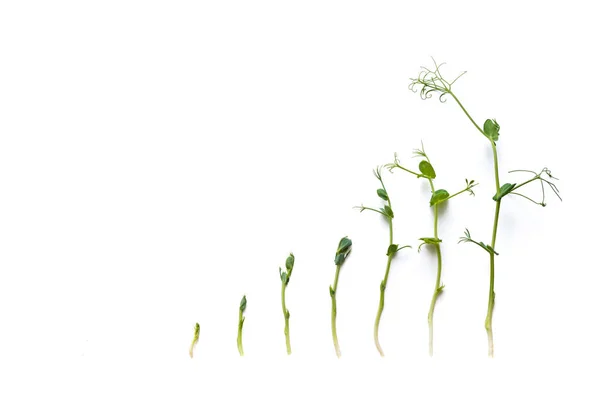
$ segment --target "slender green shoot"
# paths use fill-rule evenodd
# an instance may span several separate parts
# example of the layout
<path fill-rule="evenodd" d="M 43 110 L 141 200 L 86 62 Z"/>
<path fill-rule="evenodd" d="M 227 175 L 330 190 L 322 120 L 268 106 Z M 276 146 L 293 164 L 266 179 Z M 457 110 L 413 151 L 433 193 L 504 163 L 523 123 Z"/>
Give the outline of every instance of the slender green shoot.
<path fill-rule="evenodd" d="M 239 311 L 238 326 L 237 345 L 240 356 L 244 356 L 244 353 L 242 339 L 242 334 L 243 326 L 245 319 L 244 313 L 247 305 L 247 300 L 245 295 L 244 295 L 240 302 Z"/>
<path fill-rule="evenodd" d="M 189 354 L 190 358 L 193 358 L 193 353 L 199 339 L 200 331 L 200 327 L 199 323 L 196 323 L 195 326 L 194 332 L 194 336 L 189 349 Z"/>
<path fill-rule="evenodd" d="M 436 190 L 433 182 L 436 177 L 436 173 L 425 151 L 422 143 L 421 148 L 413 151 L 414 155 L 425 159 L 420 161 L 418 167 L 420 172 L 413 171 L 401 165 L 396 153 L 394 156 L 394 162 L 386 165 L 386 166 L 392 173 L 394 169 L 399 169 L 414 175 L 418 178 L 425 178 L 428 182 L 432 193 L 429 204 L 433 209 L 433 236 L 419 238 L 423 242 L 418 246 L 419 253 L 422 245 L 430 245 L 434 246 L 437 257 L 437 274 L 433 293 L 429 309 L 428 317 L 429 337 L 429 355 L 433 357 L 433 317 L 436 303 L 445 286 L 441 283 L 442 265 L 442 256 L 440 244 L 443 240 L 438 237 L 438 207 L 444 202 L 462 193 L 466 192 L 474 195 L 472 188 L 478 185 L 472 180 L 465 179 L 466 187 L 460 191 L 452 195 L 443 189 Z"/>
<path fill-rule="evenodd" d="M 373 171 L 375 176 L 380 182 L 381 188 L 377 190 L 377 194 L 381 199 L 387 203 L 382 208 L 376 209 L 362 205 L 357 207 L 360 211 L 369 210 L 380 214 L 387 220 L 389 229 L 389 243 L 387 249 L 387 261 L 384 278 L 380 284 L 380 297 L 378 310 L 376 316 L 374 327 L 374 341 L 377 349 L 382 357 L 385 355 L 379 341 L 379 326 L 385 302 L 385 291 L 387 284 L 391 263 L 396 253 L 400 250 L 412 246 L 407 246 L 399 247 L 399 245 L 393 243 L 393 221 L 394 215 L 391 202 L 383 181 L 381 174 L 381 167 L 378 167 Z"/>
<path fill-rule="evenodd" d="M 287 354 L 290 355 L 291 353 L 291 349 L 289 329 L 289 323 L 290 313 L 286 306 L 285 296 L 285 292 L 288 284 L 291 277 L 294 265 L 295 260 L 295 256 L 291 252 L 286 261 L 286 269 L 284 272 L 280 267 L 279 270 L 280 278 L 282 283 L 281 290 L 281 297 L 282 309 L 285 321 L 284 334 L 285 333 Z"/>
<path fill-rule="evenodd" d="M 466 229 L 465 236 L 461 238 L 459 242 L 471 242 L 482 248 L 490 255 L 490 278 L 487 313 L 485 321 L 485 327 L 488 338 L 488 355 L 493 358 L 494 350 L 492 323 L 493 312 L 495 301 L 494 281 L 495 271 L 495 258 L 498 254 L 495 249 L 501 202 L 506 195 L 513 194 L 525 198 L 538 205 L 545 206 L 545 197 L 544 184 L 548 185 L 555 194 L 561 199 L 556 185 L 549 179 L 556 179 L 546 167 L 540 173 L 524 170 L 513 171 L 528 172 L 534 173 L 534 177 L 519 184 L 512 183 L 500 184 L 497 148 L 500 126 L 495 119 L 487 119 L 481 126 L 474 120 L 453 91 L 452 86 L 465 72 L 461 73 L 451 82 L 442 76 L 440 69 L 443 64 L 437 64 L 434 59 L 434 68 L 430 69 L 423 67 L 417 78 L 412 79 L 408 89 L 419 93 L 422 99 L 432 98 L 433 94 L 439 95 L 440 102 L 445 102 L 447 96 L 453 98 L 468 119 L 474 126 L 489 142 L 492 149 L 493 157 L 495 188 L 495 193 L 492 198 L 496 203 L 495 208 L 491 242 L 487 244 L 471 239 L 470 233 Z M 542 201 L 538 202 L 522 194 L 514 191 L 536 180 L 540 181 L 542 189 Z"/>
<path fill-rule="evenodd" d="M 336 300 L 337 288 L 340 270 L 348 255 L 350 254 L 352 246 L 352 242 L 348 237 L 344 237 L 339 242 L 334 261 L 336 266 L 336 271 L 333 286 L 329 286 L 329 291 L 332 302 L 331 317 L 331 325 L 333 341 L 337 357 L 341 357 L 341 351 L 338 342 L 336 322 L 337 310 L 337 304 Z"/>

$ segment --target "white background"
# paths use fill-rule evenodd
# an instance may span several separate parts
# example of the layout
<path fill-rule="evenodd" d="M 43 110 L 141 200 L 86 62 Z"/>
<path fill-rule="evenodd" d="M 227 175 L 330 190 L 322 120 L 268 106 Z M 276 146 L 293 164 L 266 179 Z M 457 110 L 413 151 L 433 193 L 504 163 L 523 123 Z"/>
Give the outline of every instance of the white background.
<path fill-rule="evenodd" d="M 279 1 L 211 2 L 147 1 L 57 2 L 4 1 L 0 9 L 0 398 L 287 398 L 326 397 L 431 398 L 438 395 L 496 398 L 553 395 L 589 399 L 597 395 L 598 321 L 594 147 L 598 135 L 597 20 L 588 2 L 435 2 Z M 476 246 L 456 244 L 466 226 L 477 240 L 489 242 L 494 210 L 492 157 L 488 142 L 478 134 L 454 102 L 422 101 L 406 85 L 431 58 L 447 62 L 447 77 L 469 70 L 453 88 L 478 123 L 493 117 L 502 125 L 498 145 L 502 183 L 523 181 L 527 176 L 508 176 L 508 170 L 551 168 L 565 201 L 549 196 L 546 209 L 514 196 L 503 201 L 499 230 L 494 328 L 497 357 L 489 361 L 483 324 L 487 306 L 488 260 Z M 392 161 L 395 151 L 406 166 L 417 169 L 411 152 L 422 140 L 438 175 L 436 187 L 458 192 L 467 178 L 480 182 L 475 195 L 453 198 L 440 219 L 446 289 L 435 310 L 435 358 L 427 357 L 427 312 L 435 278 L 435 258 L 431 251 L 415 252 L 419 237 L 431 236 L 432 221 L 427 184 L 400 172 L 384 175 L 395 210 L 395 242 L 415 247 L 401 252 L 392 265 L 380 335 L 387 356 L 381 360 L 372 342 L 372 329 L 386 260 L 387 224 L 377 215 L 352 209 L 358 205 L 381 206 L 371 168 Z M 329 287 L 334 275 L 333 257 L 339 239 L 348 234 L 355 248 L 342 270 L 338 290 L 338 332 L 343 357 L 337 361 L 331 344 Z M 288 292 L 293 356 L 285 354 L 278 271 L 291 250 L 297 257 Z M 240 359 L 236 350 L 237 309 L 243 293 L 249 298 L 243 339 L 247 356 Z M 194 360 L 186 354 L 197 320 L 203 328 Z"/>

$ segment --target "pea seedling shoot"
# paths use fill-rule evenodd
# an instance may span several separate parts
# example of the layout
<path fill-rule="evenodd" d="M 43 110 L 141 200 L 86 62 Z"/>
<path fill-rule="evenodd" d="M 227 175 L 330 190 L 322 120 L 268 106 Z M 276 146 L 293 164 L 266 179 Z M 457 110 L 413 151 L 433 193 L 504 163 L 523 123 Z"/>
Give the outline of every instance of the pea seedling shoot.
<path fill-rule="evenodd" d="M 281 267 L 279 270 L 280 278 L 282 283 L 281 290 L 281 297 L 282 309 L 285 321 L 285 325 L 284 332 L 286 340 L 286 344 L 287 354 L 290 355 L 291 353 L 290 337 L 289 332 L 289 323 L 290 313 L 286 306 L 285 296 L 285 292 L 288 284 L 291 277 L 294 265 L 295 257 L 291 252 L 285 262 L 286 271 L 282 271 Z"/>
<path fill-rule="evenodd" d="M 200 327 L 199 323 L 196 323 L 195 326 L 194 332 L 194 336 L 190 346 L 189 351 L 190 358 L 193 358 L 193 353 L 196 345 L 199 339 L 200 331 Z"/>
<path fill-rule="evenodd" d="M 338 342 L 336 325 L 337 307 L 336 298 L 338 281 L 340 270 L 347 257 L 351 251 L 352 246 L 352 242 L 348 237 L 344 237 L 339 242 L 334 261 L 336 266 L 336 271 L 333 286 L 329 286 L 329 290 L 332 302 L 331 319 L 332 336 L 337 357 L 341 357 L 341 353 Z"/>
<path fill-rule="evenodd" d="M 422 145 L 420 149 L 415 149 L 413 152 L 415 156 L 425 158 L 419 162 L 418 168 L 420 172 L 413 171 L 401 165 L 395 153 L 394 162 L 386 165 L 391 172 L 395 169 L 399 169 L 409 173 L 419 178 L 423 178 L 428 181 L 431 191 L 431 196 L 429 204 L 433 209 L 434 218 L 433 221 L 433 237 L 423 237 L 419 239 L 423 242 L 418 247 L 419 253 L 422 245 L 432 245 L 435 249 L 437 257 L 437 275 L 433 295 L 431 301 L 428 315 L 429 337 L 429 355 L 433 356 L 433 318 L 436 302 L 444 287 L 441 283 L 442 265 L 442 257 L 440 245 L 442 241 L 438 235 L 438 207 L 444 202 L 462 193 L 467 192 L 474 196 L 472 188 L 478 184 L 473 181 L 466 180 L 466 187 L 460 191 L 452 195 L 443 189 L 435 189 L 433 181 L 436 177 L 436 173 Z"/>
<path fill-rule="evenodd" d="M 244 354 L 242 339 L 242 335 L 243 325 L 245 320 L 244 313 L 246 308 L 247 302 L 246 296 L 244 295 L 240 303 L 239 309 L 238 326 L 237 345 L 240 356 L 243 356 Z"/>
<path fill-rule="evenodd" d="M 557 186 L 549 179 L 556 179 L 546 167 L 539 172 L 524 170 L 514 170 L 508 172 L 525 172 L 532 173 L 533 177 L 519 184 L 513 183 L 500 184 L 497 149 L 497 142 L 499 138 L 500 125 L 493 119 L 487 119 L 482 126 L 477 124 L 452 90 L 453 85 L 465 72 L 459 74 L 457 78 L 451 81 L 446 80 L 440 72 L 440 68 L 443 64 L 438 65 L 434 59 L 434 68 L 430 69 L 423 67 L 417 78 L 412 79 L 408 88 L 414 92 L 419 92 L 422 99 L 427 99 L 432 97 L 435 92 L 441 102 L 445 102 L 447 94 L 454 99 L 465 115 L 474 126 L 489 142 L 492 149 L 496 192 L 492 198 L 495 202 L 495 209 L 491 243 L 487 244 L 473 240 L 469 231 L 465 229 L 465 236 L 461 238 L 459 242 L 470 242 L 476 244 L 489 254 L 490 266 L 490 278 L 487 313 L 485 321 L 485 327 L 488 339 L 488 355 L 493 358 L 494 352 L 492 319 L 495 300 L 494 281 L 496 248 L 496 241 L 501 202 L 504 197 L 511 194 L 522 197 L 538 205 L 546 206 L 544 184 L 547 184 L 557 197 L 561 200 Z M 523 194 L 516 192 L 519 188 L 535 181 L 541 182 L 542 200 L 538 202 Z"/>
<path fill-rule="evenodd" d="M 383 181 L 381 174 L 381 167 L 377 167 L 373 172 L 375 176 L 379 181 L 381 185 L 381 189 L 377 189 L 377 195 L 387 203 L 381 208 L 377 209 L 363 206 L 357 207 L 360 211 L 369 210 L 380 214 L 387 220 L 389 229 L 389 244 L 387 248 L 387 261 L 384 278 L 380 284 L 380 296 L 379 305 L 374 326 L 374 341 L 377 349 L 383 358 L 384 353 L 379 342 L 379 326 L 384 306 L 384 298 L 392 259 L 399 250 L 412 246 L 407 246 L 399 247 L 399 245 L 393 243 L 393 221 L 394 215 L 391 202 Z"/>

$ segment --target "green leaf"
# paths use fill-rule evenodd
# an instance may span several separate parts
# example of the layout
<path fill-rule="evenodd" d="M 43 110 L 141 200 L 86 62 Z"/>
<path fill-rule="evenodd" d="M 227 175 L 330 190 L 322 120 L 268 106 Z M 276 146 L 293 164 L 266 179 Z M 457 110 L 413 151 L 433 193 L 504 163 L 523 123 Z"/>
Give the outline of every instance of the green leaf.
<path fill-rule="evenodd" d="M 429 178 L 433 179 L 437 176 L 436 175 L 435 171 L 432 166 L 428 161 L 424 160 L 422 160 L 419 164 L 419 169 L 423 175 Z"/>
<path fill-rule="evenodd" d="M 484 132 L 486 136 L 494 141 L 494 142 L 498 141 L 499 137 L 499 133 L 500 127 L 496 120 L 487 119 L 484 124 Z"/>
<path fill-rule="evenodd" d="M 500 199 L 508 194 L 513 190 L 516 185 L 517 184 L 513 184 L 507 183 L 501 186 L 497 194 L 493 196 L 493 200 L 495 201 L 499 201 Z"/>
<path fill-rule="evenodd" d="M 240 311 L 243 312 L 245 311 L 247 303 L 246 296 L 244 295 L 240 303 Z"/>
<path fill-rule="evenodd" d="M 341 266 L 350 252 L 352 245 L 352 241 L 347 237 L 345 237 L 340 240 L 334 261 L 336 266 Z"/>
<path fill-rule="evenodd" d="M 286 268 L 288 272 L 292 270 L 294 265 L 295 257 L 292 252 L 290 254 L 286 260 Z"/>
<path fill-rule="evenodd" d="M 386 255 L 389 256 L 395 254 L 398 250 L 398 245 L 396 244 L 392 244 L 388 247 Z"/>
<path fill-rule="evenodd" d="M 449 193 L 445 190 L 443 189 L 439 189 L 434 192 L 430 200 L 430 206 L 440 203 L 447 199 L 449 197 Z"/>
<path fill-rule="evenodd" d="M 347 254 L 350 250 L 352 245 L 352 241 L 347 237 L 345 237 L 340 240 L 336 253 L 336 254 L 340 254 L 344 253 Z"/>
<path fill-rule="evenodd" d="M 377 189 L 377 195 L 382 199 L 388 202 L 389 198 L 386 191 L 383 189 Z"/>
<path fill-rule="evenodd" d="M 280 275 L 282 283 L 286 285 L 289 281 L 289 280 L 288 276 L 286 272 L 281 272 L 281 267 L 280 269 Z"/>
<path fill-rule="evenodd" d="M 441 243 L 442 241 L 442 240 L 438 238 L 428 237 L 419 238 L 419 240 L 421 240 L 426 244 L 434 244 Z"/>
<path fill-rule="evenodd" d="M 394 218 L 394 214 L 391 208 L 387 205 L 386 204 L 382 210 L 383 214 L 390 218 Z"/>
<path fill-rule="evenodd" d="M 335 292 L 331 286 L 329 286 L 329 288 L 330 296 L 333 297 L 335 296 Z"/>
<path fill-rule="evenodd" d="M 418 250 L 420 252 L 421 247 L 426 244 L 438 244 L 442 242 L 442 240 L 440 239 L 435 238 L 431 237 L 418 238 L 424 242 L 419 245 Z"/>

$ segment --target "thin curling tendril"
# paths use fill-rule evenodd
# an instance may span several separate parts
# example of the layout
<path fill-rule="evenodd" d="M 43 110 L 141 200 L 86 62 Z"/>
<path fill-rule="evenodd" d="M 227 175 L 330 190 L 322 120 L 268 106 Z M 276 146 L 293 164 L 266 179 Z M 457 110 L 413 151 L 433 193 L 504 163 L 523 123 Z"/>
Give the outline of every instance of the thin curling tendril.
<path fill-rule="evenodd" d="M 411 82 L 408 87 L 412 92 L 420 94 L 421 99 L 425 100 L 433 97 L 433 93 L 439 93 L 439 101 L 443 103 L 446 101 L 445 96 L 451 92 L 453 84 L 462 76 L 467 72 L 464 71 L 458 75 L 455 79 L 450 82 L 443 77 L 439 69 L 446 63 L 437 64 L 434 58 L 432 58 L 435 67 L 433 70 L 422 66 L 419 74 L 417 78 L 410 78 Z"/>

